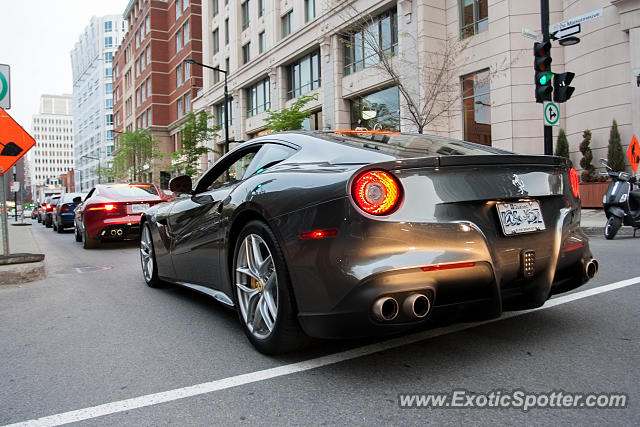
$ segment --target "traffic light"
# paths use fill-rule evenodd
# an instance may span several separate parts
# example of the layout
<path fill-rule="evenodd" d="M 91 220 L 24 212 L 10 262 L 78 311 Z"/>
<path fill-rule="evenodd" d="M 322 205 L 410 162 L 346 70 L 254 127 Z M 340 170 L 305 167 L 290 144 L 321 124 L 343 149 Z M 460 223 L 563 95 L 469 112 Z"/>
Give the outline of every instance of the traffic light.
<path fill-rule="evenodd" d="M 538 103 L 542 103 L 545 101 L 551 101 L 553 88 L 551 82 L 553 74 L 551 71 L 551 65 L 552 59 L 550 55 L 551 44 L 550 40 L 545 42 L 536 42 L 534 45 L 534 58 L 535 80 L 536 87 L 535 91 L 536 101 Z"/>
<path fill-rule="evenodd" d="M 571 96 L 575 89 L 574 87 L 569 86 L 575 75 L 575 73 L 569 72 L 554 74 L 553 77 L 553 100 L 556 102 L 566 102 Z"/>

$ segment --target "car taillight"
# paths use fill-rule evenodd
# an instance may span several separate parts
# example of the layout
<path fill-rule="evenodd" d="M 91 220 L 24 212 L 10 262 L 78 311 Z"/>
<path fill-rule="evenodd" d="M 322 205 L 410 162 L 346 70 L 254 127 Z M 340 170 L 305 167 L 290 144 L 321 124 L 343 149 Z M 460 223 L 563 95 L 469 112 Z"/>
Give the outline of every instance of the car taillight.
<path fill-rule="evenodd" d="M 69 210 L 68 205 L 63 205 L 60 210 L 60 213 L 68 212 Z"/>
<path fill-rule="evenodd" d="M 396 179 L 390 173 L 380 170 L 372 170 L 362 174 L 353 182 L 352 193 L 353 197 L 357 205 L 364 211 L 370 214 L 377 215 L 381 215 L 389 213 L 396 207 L 400 198 L 400 193 L 401 189 Z"/>
<path fill-rule="evenodd" d="M 575 168 L 571 168 L 569 172 L 569 177 L 571 185 L 572 192 L 574 196 L 574 197 L 578 198 L 580 197 L 579 184 L 579 177 L 577 172 Z"/>
<path fill-rule="evenodd" d="M 88 207 L 88 210 L 102 210 L 107 211 L 109 212 L 114 210 L 117 208 L 117 204 L 103 204 L 99 205 L 96 205 Z"/>
<path fill-rule="evenodd" d="M 50 210 L 51 209 L 51 205 L 50 204 L 46 204 L 45 207 L 46 210 Z"/>

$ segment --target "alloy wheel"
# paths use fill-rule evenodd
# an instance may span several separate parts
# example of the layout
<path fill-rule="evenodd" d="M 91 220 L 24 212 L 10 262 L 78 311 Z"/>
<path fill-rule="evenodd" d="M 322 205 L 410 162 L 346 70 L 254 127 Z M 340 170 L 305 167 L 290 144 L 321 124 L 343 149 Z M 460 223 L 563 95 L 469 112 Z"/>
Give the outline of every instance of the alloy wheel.
<path fill-rule="evenodd" d="M 154 273 L 154 261 L 153 246 L 149 229 L 149 227 L 145 225 L 143 229 L 140 241 L 141 264 L 142 264 L 143 275 L 147 283 L 150 283 L 152 281 Z"/>
<path fill-rule="evenodd" d="M 258 234 L 248 234 L 242 242 L 237 252 L 235 267 L 235 283 L 238 302 L 242 319 L 250 333 L 257 338 L 262 339 L 269 337 L 274 330 L 278 316 L 278 281 L 273 257 L 265 241 Z"/>

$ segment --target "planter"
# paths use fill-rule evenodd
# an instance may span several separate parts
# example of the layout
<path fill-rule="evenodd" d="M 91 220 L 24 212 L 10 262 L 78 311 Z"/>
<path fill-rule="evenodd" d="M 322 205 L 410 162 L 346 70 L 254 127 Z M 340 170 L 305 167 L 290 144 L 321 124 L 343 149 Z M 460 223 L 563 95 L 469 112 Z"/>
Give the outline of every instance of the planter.
<path fill-rule="evenodd" d="M 580 183 L 580 195 L 583 208 L 603 208 L 602 199 L 609 184 L 609 180 L 605 182 L 596 182 Z"/>

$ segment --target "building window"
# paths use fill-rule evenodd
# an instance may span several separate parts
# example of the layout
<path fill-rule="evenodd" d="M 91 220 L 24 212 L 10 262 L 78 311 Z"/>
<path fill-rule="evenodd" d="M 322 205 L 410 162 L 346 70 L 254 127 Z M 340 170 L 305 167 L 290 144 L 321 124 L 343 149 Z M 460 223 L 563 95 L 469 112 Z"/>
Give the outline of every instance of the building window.
<path fill-rule="evenodd" d="M 150 77 L 146 80 L 147 94 L 149 98 L 151 95 L 151 78 Z"/>
<path fill-rule="evenodd" d="M 186 113 L 191 111 L 191 96 L 190 92 L 187 92 L 184 97 L 185 114 Z"/>
<path fill-rule="evenodd" d="M 320 87 L 321 83 L 320 66 L 319 55 L 320 57 L 319 49 L 312 53 L 303 57 L 287 66 L 287 98 L 290 99 L 297 97 Z"/>
<path fill-rule="evenodd" d="M 225 72 L 226 70 L 228 74 L 230 71 L 230 60 L 228 56 L 226 59 L 225 57 Z"/>
<path fill-rule="evenodd" d="M 250 42 L 248 42 L 248 43 L 242 46 L 242 50 L 243 64 L 245 64 L 249 62 L 251 58 L 250 55 Z"/>
<path fill-rule="evenodd" d="M 112 30 L 112 21 L 105 21 L 104 24 L 104 31 L 107 32 L 111 32 Z"/>
<path fill-rule="evenodd" d="M 224 27 L 225 35 L 225 45 L 228 45 L 229 43 L 229 18 L 225 19 L 225 29 Z"/>
<path fill-rule="evenodd" d="M 474 142 L 486 145 L 491 145 L 491 114 L 490 93 L 489 70 L 483 70 L 462 77 L 462 93 L 464 129 L 464 140 Z"/>
<path fill-rule="evenodd" d="M 241 4 L 241 10 L 242 30 L 248 29 L 247 28 L 249 27 L 250 23 L 249 10 L 250 12 L 249 4 L 250 2 L 251 1 L 247 0 Z"/>
<path fill-rule="evenodd" d="M 146 48 L 146 65 L 148 66 L 150 62 L 150 43 Z"/>
<path fill-rule="evenodd" d="M 107 48 L 112 48 L 113 46 L 113 38 L 110 36 L 104 38 L 104 47 Z"/>
<path fill-rule="evenodd" d="M 112 61 L 113 56 L 113 52 L 105 52 L 104 55 L 104 59 L 105 63 L 111 63 Z"/>
<path fill-rule="evenodd" d="M 225 124 L 224 105 L 224 101 L 215 106 L 215 111 L 216 125 L 222 129 L 224 129 Z M 227 106 L 229 113 L 229 126 L 233 125 L 233 97 L 228 98 Z"/>
<path fill-rule="evenodd" d="M 106 125 L 108 126 L 113 125 L 113 114 L 107 114 L 106 117 Z"/>
<path fill-rule="evenodd" d="M 147 121 L 149 126 L 153 125 L 152 124 L 152 120 L 151 109 L 150 107 L 146 112 L 147 116 Z"/>
<path fill-rule="evenodd" d="M 186 46 L 186 45 L 190 39 L 190 28 L 189 21 L 187 20 L 183 28 L 184 45 Z"/>
<path fill-rule="evenodd" d="M 181 98 L 180 97 L 177 101 L 177 115 L 178 119 L 182 117 L 184 114 L 183 103 L 183 99 Z"/>
<path fill-rule="evenodd" d="M 114 108 L 113 107 L 113 100 L 110 98 L 106 99 L 105 100 L 105 108 L 110 109 Z"/>
<path fill-rule="evenodd" d="M 183 5 L 182 10 L 184 11 L 188 8 L 189 4 L 189 0 L 183 0 Z"/>
<path fill-rule="evenodd" d="M 109 77 L 108 78 L 112 77 L 112 68 L 108 67 L 109 68 L 105 68 L 105 77 Z"/>
<path fill-rule="evenodd" d="M 365 128 L 371 130 L 383 130 L 400 131 L 399 98 L 399 92 L 397 87 L 393 87 L 367 95 L 351 101 L 351 122 L 352 128 Z"/>
<path fill-rule="evenodd" d="M 108 95 L 112 95 L 113 93 L 113 87 L 112 83 L 109 83 L 105 84 L 105 94 Z"/>
<path fill-rule="evenodd" d="M 150 31 L 150 16 L 151 15 L 147 14 L 145 20 L 145 34 L 148 34 Z"/>
<path fill-rule="evenodd" d="M 460 11 L 461 33 L 461 38 L 466 38 L 487 30 L 488 28 L 488 0 L 460 0 Z"/>
<path fill-rule="evenodd" d="M 176 87 L 180 86 L 183 82 L 182 66 L 180 65 L 179 64 L 176 68 Z"/>
<path fill-rule="evenodd" d="M 305 14 L 305 22 L 308 22 L 314 19 L 316 11 L 315 10 L 315 0 L 305 0 L 304 2 Z"/>
<path fill-rule="evenodd" d="M 176 0 L 175 7 L 176 20 L 180 19 L 179 18 L 182 14 L 182 0 Z"/>
<path fill-rule="evenodd" d="M 265 1 L 263 0 L 258 0 L 258 16 L 261 17 L 264 15 L 265 7 Z"/>
<path fill-rule="evenodd" d="M 217 69 L 219 67 L 215 66 L 214 67 L 215 68 L 213 71 L 213 81 L 214 83 L 218 83 L 220 80 L 220 73 Z"/>
<path fill-rule="evenodd" d="M 270 96 L 269 79 L 267 78 L 246 89 L 247 91 L 247 116 L 251 117 L 261 113 L 270 108 Z"/>
<path fill-rule="evenodd" d="M 348 34 L 345 38 L 344 49 L 344 74 L 347 75 L 352 73 L 374 65 L 380 62 L 379 52 L 386 54 L 395 54 L 397 51 L 398 37 L 397 13 L 394 9 L 375 18 L 373 22 L 365 29 Z"/>
<path fill-rule="evenodd" d="M 178 51 L 182 49 L 182 41 L 183 41 L 181 33 L 181 29 L 176 32 L 176 51 Z"/>
<path fill-rule="evenodd" d="M 322 130 L 323 126 L 322 111 L 318 111 L 311 114 L 311 116 L 303 120 L 302 125 L 302 129 L 307 131 Z"/>
<path fill-rule="evenodd" d="M 212 0 L 212 16 L 214 17 L 218 15 L 219 11 L 219 4 L 218 0 Z"/>
<path fill-rule="evenodd" d="M 190 63 L 184 63 L 184 81 L 186 82 L 190 77 Z"/>
<path fill-rule="evenodd" d="M 219 30 L 217 29 L 215 29 L 212 34 L 212 38 L 213 52 L 214 54 L 218 52 L 219 52 Z"/>
<path fill-rule="evenodd" d="M 264 30 L 263 32 L 259 33 L 259 40 L 258 38 L 259 44 L 259 53 L 263 53 L 266 49 L 266 38 Z"/>
<path fill-rule="evenodd" d="M 282 38 L 284 38 L 291 34 L 293 31 L 293 12 L 292 10 L 287 13 L 281 17 L 281 26 Z"/>

